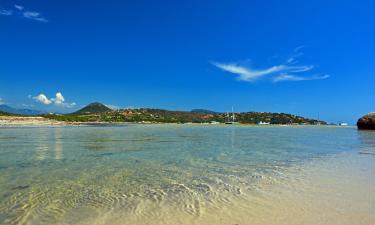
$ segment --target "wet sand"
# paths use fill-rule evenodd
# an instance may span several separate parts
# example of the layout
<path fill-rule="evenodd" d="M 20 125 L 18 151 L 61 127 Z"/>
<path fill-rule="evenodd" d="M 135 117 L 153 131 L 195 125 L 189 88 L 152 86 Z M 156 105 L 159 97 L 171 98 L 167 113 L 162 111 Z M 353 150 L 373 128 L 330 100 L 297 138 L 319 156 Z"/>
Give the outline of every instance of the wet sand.
<path fill-rule="evenodd" d="M 118 208 L 106 211 L 99 211 L 94 213 L 90 210 L 82 208 L 68 217 L 73 218 L 68 224 L 102 225 L 106 224 L 121 225 L 173 225 L 177 224 L 188 225 L 194 224 L 199 225 L 215 224 L 220 225 L 339 225 L 368 225 L 375 224 L 375 216 L 374 212 L 375 206 L 375 158 L 351 153 L 352 154 L 343 154 L 339 157 L 313 161 L 290 168 L 277 178 L 271 177 L 263 177 L 258 184 L 250 188 L 245 186 L 241 187 L 241 193 L 237 195 L 230 193 L 219 193 L 220 200 L 211 202 L 196 196 L 190 205 L 186 205 L 184 209 L 180 207 L 178 202 L 168 201 L 144 201 L 131 210 Z"/>

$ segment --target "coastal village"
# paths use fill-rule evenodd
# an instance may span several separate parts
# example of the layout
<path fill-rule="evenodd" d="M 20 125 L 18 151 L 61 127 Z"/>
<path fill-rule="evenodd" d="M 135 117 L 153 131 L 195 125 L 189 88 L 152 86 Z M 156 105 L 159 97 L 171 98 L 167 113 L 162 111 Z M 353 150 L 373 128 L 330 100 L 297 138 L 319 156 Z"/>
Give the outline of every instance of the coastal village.
<path fill-rule="evenodd" d="M 216 125 L 220 124 L 259 125 L 263 126 L 268 125 L 327 125 L 348 126 L 349 124 L 344 122 L 340 122 L 336 124 L 314 119 L 305 118 L 300 116 L 284 113 L 258 112 L 240 112 L 222 113 L 201 109 L 196 109 L 189 111 L 175 111 L 159 109 L 142 108 L 134 109 L 112 109 L 101 103 L 94 102 L 75 112 L 66 114 L 46 113 L 33 113 L 33 115 L 28 114 L 16 113 L 16 109 L 12 109 L 7 112 L 0 110 L 0 126 L 12 125 L 29 126 L 35 125 L 44 126 L 83 125 L 92 125 L 116 123 L 139 123 L 143 124 L 160 123 L 193 124 L 203 124 Z M 357 125 L 359 129 L 375 129 L 375 113 L 369 113 L 358 120 Z M 21 112 L 30 112 L 30 110 L 23 109 Z M 8 105 L 5 109 L 11 109 Z"/>
<path fill-rule="evenodd" d="M 284 113 L 256 112 L 242 112 L 220 113 L 207 110 L 193 110 L 189 112 L 183 111 L 174 111 L 159 109 L 140 108 L 138 109 L 112 109 L 100 103 L 96 102 L 90 104 L 83 108 L 75 112 L 67 114 L 57 114 L 49 113 L 37 115 L 20 115 L 4 112 L 0 113 L 0 124 L 11 124 L 15 125 L 20 124 L 29 125 L 33 124 L 48 125 L 57 125 L 82 123 L 118 123 L 122 122 L 145 123 L 173 123 L 196 124 L 242 124 L 265 125 L 277 124 L 286 125 L 323 125 L 327 122 Z"/>

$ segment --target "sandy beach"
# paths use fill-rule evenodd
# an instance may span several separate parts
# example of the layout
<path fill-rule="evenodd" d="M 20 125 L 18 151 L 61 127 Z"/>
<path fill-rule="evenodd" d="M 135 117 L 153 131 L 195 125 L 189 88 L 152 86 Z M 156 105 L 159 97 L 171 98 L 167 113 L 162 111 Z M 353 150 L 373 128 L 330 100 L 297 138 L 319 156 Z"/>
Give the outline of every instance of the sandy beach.
<path fill-rule="evenodd" d="M 68 125 L 65 122 L 52 120 L 41 117 L 30 117 L 12 116 L 0 116 L 0 126 L 57 126 Z"/>

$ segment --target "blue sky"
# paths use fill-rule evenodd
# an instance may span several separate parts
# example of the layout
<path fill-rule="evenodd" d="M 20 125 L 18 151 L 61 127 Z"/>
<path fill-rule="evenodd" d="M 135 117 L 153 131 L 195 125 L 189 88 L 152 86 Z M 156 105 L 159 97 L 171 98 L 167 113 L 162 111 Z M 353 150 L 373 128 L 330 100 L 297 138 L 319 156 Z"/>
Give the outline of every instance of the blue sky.
<path fill-rule="evenodd" d="M 28 107 L 53 111 L 68 112 L 94 101 L 122 107 L 145 107 L 187 110 L 194 108 L 204 108 L 219 111 L 229 111 L 233 105 L 236 111 L 264 111 L 292 113 L 334 122 L 343 121 L 353 122 L 362 115 L 375 109 L 374 99 L 375 69 L 375 21 L 373 1 L 240 1 L 236 0 L 220 1 L 115 1 L 111 0 L 101 1 L 64 0 L 44 1 L 22 1 L 0 0 L 0 102 L 16 107 Z"/>

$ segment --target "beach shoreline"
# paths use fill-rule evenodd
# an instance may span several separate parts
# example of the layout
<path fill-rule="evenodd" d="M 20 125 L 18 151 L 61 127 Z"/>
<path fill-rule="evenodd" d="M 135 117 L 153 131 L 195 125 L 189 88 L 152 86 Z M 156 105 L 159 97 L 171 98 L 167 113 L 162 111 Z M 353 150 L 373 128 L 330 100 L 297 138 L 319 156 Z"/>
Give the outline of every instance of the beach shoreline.
<path fill-rule="evenodd" d="M 152 122 L 148 121 L 132 122 L 105 122 L 101 121 L 83 122 L 73 121 L 75 122 L 60 121 L 39 116 L 0 116 L 0 127 L 44 127 L 67 126 L 111 126 L 139 124 L 144 125 L 180 125 L 203 126 L 207 126 L 211 127 L 220 126 L 220 127 L 224 126 L 231 127 L 231 126 L 242 127 L 242 126 L 246 127 L 250 126 L 251 127 L 334 127 L 351 128 L 355 126 L 348 126 L 324 125 L 293 124 L 272 124 L 264 125 L 243 123 L 233 124 L 228 125 L 223 123 L 218 124 L 202 123 L 172 123 Z"/>
<path fill-rule="evenodd" d="M 20 116 L 0 116 L 0 127 L 15 126 L 62 126 L 67 124 L 67 123 L 60 121 L 53 120 L 47 119 L 43 117 L 37 116 L 28 117 Z"/>

